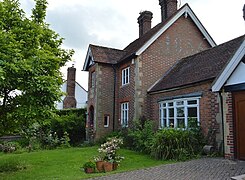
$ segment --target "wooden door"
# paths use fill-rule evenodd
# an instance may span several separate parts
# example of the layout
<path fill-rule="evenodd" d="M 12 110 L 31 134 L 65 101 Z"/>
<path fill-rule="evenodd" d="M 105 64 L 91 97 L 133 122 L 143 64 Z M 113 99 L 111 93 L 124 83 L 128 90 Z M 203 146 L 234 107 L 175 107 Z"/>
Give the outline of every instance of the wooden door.
<path fill-rule="evenodd" d="M 237 157 L 238 159 L 245 160 L 245 91 L 243 92 L 238 92 L 234 93 L 234 97 L 235 113 L 236 130 L 236 134 L 237 152 Z"/>

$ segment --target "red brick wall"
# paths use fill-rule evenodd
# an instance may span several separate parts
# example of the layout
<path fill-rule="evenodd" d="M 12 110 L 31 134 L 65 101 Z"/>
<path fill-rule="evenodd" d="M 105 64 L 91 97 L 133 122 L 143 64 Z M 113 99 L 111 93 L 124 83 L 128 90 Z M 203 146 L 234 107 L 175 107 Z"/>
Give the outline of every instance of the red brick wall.
<path fill-rule="evenodd" d="M 107 134 L 107 133 L 112 131 L 113 127 L 113 99 L 114 93 L 113 95 L 114 87 L 114 71 L 111 65 L 101 64 L 95 64 L 94 66 L 89 69 L 89 88 L 90 86 L 88 93 L 88 111 L 89 113 L 89 109 L 92 105 L 94 107 L 95 115 L 95 123 L 94 121 L 95 126 L 93 129 L 94 136 L 95 140 L 97 140 Z M 95 72 L 96 76 L 95 81 L 95 87 L 91 88 L 91 77 L 92 72 Z M 109 127 L 104 127 L 104 116 L 106 115 L 110 116 Z"/>
<path fill-rule="evenodd" d="M 204 135 L 208 136 L 210 129 L 215 130 L 212 132 L 219 133 L 220 133 L 219 125 L 221 125 L 217 121 L 216 117 L 219 112 L 217 109 L 219 109 L 217 102 L 218 95 L 210 91 L 211 83 L 212 82 L 205 82 L 207 83 L 193 85 L 193 86 L 180 89 L 167 92 L 157 93 L 159 94 L 154 94 L 148 95 L 151 97 L 151 101 L 150 105 L 152 108 L 151 114 L 150 115 L 150 119 L 154 120 L 156 127 L 159 127 L 159 104 L 158 100 L 164 98 L 168 97 L 172 97 L 182 95 L 199 92 L 202 92 L 202 97 L 201 97 L 199 102 L 200 120 L 200 124 L 202 128 Z M 209 143 L 213 144 L 215 141 L 215 135 L 213 138 L 209 137 L 210 141 Z"/>
<path fill-rule="evenodd" d="M 182 17 L 178 20 L 162 35 L 144 52 L 143 52 L 138 59 L 142 62 L 142 68 L 139 69 L 139 71 L 142 75 L 140 80 L 142 81 L 142 86 L 140 87 L 141 93 L 140 91 L 141 96 L 144 100 L 142 110 L 144 116 L 149 117 L 149 112 L 151 112 L 151 107 L 147 107 L 147 103 L 149 105 L 147 98 L 147 90 L 168 71 L 176 62 L 178 60 L 184 57 L 189 56 L 196 53 L 206 49 L 210 47 L 206 40 L 205 40 L 200 32 L 194 24 L 192 20 L 189 18 Z"/>
<path fill-rule="evenodd" d="M 234 131 L 233 113 L 233 101 L 232 94 L 230 93 L 223 93 L 224 107 L 224 119 L 225 133 L 224 137 L 225 141 L 225 158 L 232 159 L 236 158 L 235 157 L 234 146 L 235 148 Z"/>
<path fill-rule="evenodd" d="M 134 96 L 135 92 L 134 90 L 135 84 L 134 80 L 135 74 L 134 69 L 134 63 L 133 65 L 131 60 L 119 65 L 118 70 L 118 77 L 117 86 L 118 90 L 117 109 L 117 119 L 119 124 L 118 128 L 120 128 L 121 112 L 120 113 L 121 107 L 121 103 L 125 102 L 129 102 L 129 128 L 132 124 L 132 121 L 134 117 Z M 122 70 L 127 67 L 130 67 L 130 83 L 126 85 L 122 86 Z"/>
<path fill-rule="evenodd" d="M 99 81 L 97 85 L 97 92 L 98 96 L 97 101 L 97 117 L 96 115 L 97 121 L 97 127 L 96 132 L 97 130 L 96 137 L 98 137 L 98 138 L 103 136 L 108 133 L 106 132 L 111 132 L 113 128 L 113 108 L 114 82 L 114 73 L 113 69 L 111 65 L 100 65 L 98 69 L 99 69 L 98 73 L 99 73 L 97 80 Z M 109 114 L 110 118 L 109 127 L 104 127 L 104 116 Z"/>

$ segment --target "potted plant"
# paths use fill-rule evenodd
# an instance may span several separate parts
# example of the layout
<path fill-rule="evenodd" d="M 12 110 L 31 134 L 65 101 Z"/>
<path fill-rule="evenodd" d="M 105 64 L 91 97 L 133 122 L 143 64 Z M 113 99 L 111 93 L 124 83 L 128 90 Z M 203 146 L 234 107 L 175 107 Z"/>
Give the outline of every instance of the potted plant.
<path fill-rule="evenodd" d="M 104 161 L 102 166 L 104 171 L 106 172 L 110 171 L 115 170 L 120 162 L 123 158 L 123 157 L 118 155 L 117 152 L 119 148 L 120 150 L 120 145 L 124 144 L 123 143 L 123 140 L 120 138 L 119 138 L 113 137 L 115 138 L 110 138 L 106 143 L 102 144 L 98 150 L 99 154 L 100 152 L 100 157 L 99 155 L 101 162 L 102 160 Z M 96 168 L 100 171 L 98 168 L 98 167 Z M 99 157 L 97 160 L 98 161 Z"/>
<path fill-rule="evenodd" d="M 104 157 L 101 153 L 100 155 L 94 157 L 94 160 L 96 164 L 96 167 L 99 172 L 103 172 L 104 170 Z"/>
<path fill-rule="evenodd" d="M 95 168 L 96 166 L 94 162 L 90 161 L 86 162 L 83 164 L 83 166 L 85 173 L 91 173 L 95 172 Z"/>

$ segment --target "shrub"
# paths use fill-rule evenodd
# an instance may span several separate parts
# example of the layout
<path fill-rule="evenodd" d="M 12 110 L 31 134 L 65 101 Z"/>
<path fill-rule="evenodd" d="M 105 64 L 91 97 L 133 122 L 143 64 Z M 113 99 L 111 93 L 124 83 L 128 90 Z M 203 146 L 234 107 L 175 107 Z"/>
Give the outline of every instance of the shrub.
<path fill-rule="evenodd" d="M 57 111 L 53 118 L 45 121 L 46 122 L 37 122 L 33 124 L 27 128 L 23 129 L 22 134 L 23 139 L 27 140 L 28 144 L 27 145 L 29 150 L 36 150 L 42 148 L 48 149 L 52 149 L 58 147 L 70 147 L 70 144 L 74 145 L 78 145 L 82 143 L 85 139 L 86 134 L 85 127 L 85 123 L 86 109 L 69 109 L 67 110 L 63 110 Z"/>
<path fill-rule="evenodd" d="M 115 138 L 123 138 L 124 137 L 122 133 L 122 131 L 115 131 L 113 132 L 112 132 L 102 137 L 97 141 L 96 142 L 97 146 L 98 145 L 105 143 L 109 138 L 117 137 Z"/>
<path fill-rule="evenodd" d="M 151 151 L 151 155 L 157 159 L 163 160 L 167 160 L 171 159 L 176 160 L 184 160 L 192 158 L 201 153 L 201 150 L 203 146 L 202 142 L 199 140 L 203 137 L 201 137 L 200 128 L 198 131 L 196 128 L 191 130 L 175 129 L 163 129 L 158 131 L 155 135 L 152 142 Z"/>
<path fill-rule="evenodd" d="M 11 142 L 5 142 L 2 144 L 0 144 L 0 151 L 7 153 L 11 153 L 16 152 L 16 151 L 21 149 L 21 147 L 19 143 L 18 142 L 14 142 L 15 141 Z"/>
<path fill-rule="evenodd" d="M 69 134 L 70 144 L 75 145 L 73 146 L 81 144 L 85 139 L 86 135 L 86 128 L 85 130 L 86 122 L 86 110 L 84 109 L 67 109 L 69 110 L 65 110 L 57 111 L 58 117 L 51 120 L 50 128 L 52 131 L 57 133 L 58 137 L 61 138 L 63 137 L 65 132 L 66 132 Z"/>
<path fill-rule="evenodd" d="M 153 136 L 154 136 L 153 125 L 152 121 L 148 120 L 144 120 L 142 123 L 142 120 L 136 120 L 138 121 L 134 121 L 133 128 L 128 130 L 127 144 L 127 146 L 131 149 L 139 152 L 150 153 L 151 149 L 150 148 Z"/>

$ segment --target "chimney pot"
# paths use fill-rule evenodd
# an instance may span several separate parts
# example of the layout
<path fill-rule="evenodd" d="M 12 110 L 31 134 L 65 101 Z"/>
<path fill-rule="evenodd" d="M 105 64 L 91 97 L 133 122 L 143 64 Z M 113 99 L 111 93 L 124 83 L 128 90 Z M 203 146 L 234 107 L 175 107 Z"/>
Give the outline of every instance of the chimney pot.
<path fill-rule="evenodd" d="M 140 16 L 138 17 L 139 31 L 139 37 L 143 36 L 143 35 L 151 29 L 151 22 L 153 15 L 153 13 L 149 11 L 142 11 L 144 12 L 140 12 Z"/>

